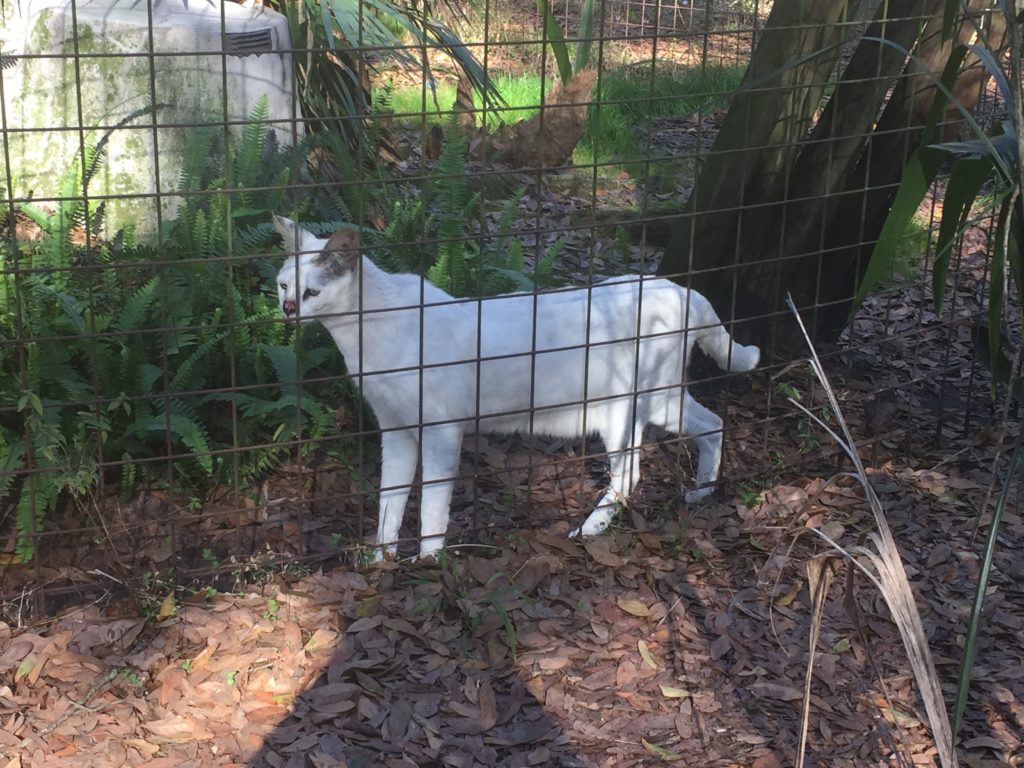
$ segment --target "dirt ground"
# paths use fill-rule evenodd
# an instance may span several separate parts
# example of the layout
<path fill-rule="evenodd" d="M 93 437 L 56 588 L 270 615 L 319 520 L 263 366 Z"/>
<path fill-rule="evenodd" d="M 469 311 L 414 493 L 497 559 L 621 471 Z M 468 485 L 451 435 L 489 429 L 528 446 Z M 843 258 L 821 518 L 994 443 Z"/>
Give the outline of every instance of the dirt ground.
<path fill-rule="evenodd" d="M 564 535 L 584 510 L 566 500 L 597 494 L 599 479 L 568 445 L 548 445 L 556 469 L 525 468 L 538 447 L 486 441 L 475 455 L 480 479 L 460 486 L 457 517 L 452 537 L 465 543 L 440 564 L 394 564 L 249 572 L 229 589 L 201 583 L 183 593 L 155 582 L 68 597 L 60 613 L 42 619 L 8 602 L 0 639 L 0 766 L 651 766 L 665 764 L 770 768 L 794 763 L 811 623 L 806 563 L 828 555 L 812 528 L 846 544 L 860 542 L 873 525 L 862 494 L 824 435 L 813 433 L 778 393 L 795 393 L 816 409 L 825 401 L 800 369 L 755 375 L 745 389 L 700 395 L 729 415 L 724 489 L 710 503 L 687 509 L 677 497 L 682 447 L 654 444 L 645 456 L 645 478 L 632 509 L 611 534 L 580 543 Z M 935 322 L 926 290 L 910 285 L 870 301 L 846 343 L 826 363 L 853 431 L 869 444 L 863 452 L 913 583 L 947 701 L 951 701 L 989 513 L 985 503 L 1012 437 L 991 420 L 982 373 L 971 363 L 970 325 Z M 938 765 L 900 639 L 880 594 L 838 559 L 810 685 L 809 766 Z M 1015 555 L 1024 527 L 1014 494 L 1000 538 L 972 692 L 958 746 L 965 766 L 1024 765 L 1023 565 Z M 982 244 L 969 238 L 952 315 L 976 313 L 977 292 L 963 288 L 984 277 Z M 297 519 L 293 499 L 277 498 L 278 513 L 262 524 L 284 538 L 309 525 L 305 539 L 316 541 L 315 516 Z M 94 586 L 111 572 L 80 564 Z"/>

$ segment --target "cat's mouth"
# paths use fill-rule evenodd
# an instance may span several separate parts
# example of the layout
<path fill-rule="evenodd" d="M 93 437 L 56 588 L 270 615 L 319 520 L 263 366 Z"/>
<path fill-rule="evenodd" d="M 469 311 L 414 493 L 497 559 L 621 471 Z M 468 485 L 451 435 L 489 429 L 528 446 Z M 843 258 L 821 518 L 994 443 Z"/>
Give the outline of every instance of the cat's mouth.
<path fill-rule="evenodd" d="M 297 302 L 293 300 L 284 300 L 281 304 L 281 309 L 283 314 L 288 322 L 297 323 L 303 323 L 312 322 L 315 318 L 307 314 L 303 314 L 300 320 L 298 316 L 298 309 Z"/>

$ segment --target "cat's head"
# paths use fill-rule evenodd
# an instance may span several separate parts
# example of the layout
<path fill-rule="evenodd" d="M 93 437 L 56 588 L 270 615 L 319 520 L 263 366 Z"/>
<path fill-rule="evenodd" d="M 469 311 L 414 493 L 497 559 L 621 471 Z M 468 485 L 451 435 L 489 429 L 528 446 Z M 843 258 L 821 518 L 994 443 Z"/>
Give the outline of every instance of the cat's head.
<path fill-rule="evenodd" d="M 345 297 L 352 296 L 360 265 L 360 239 L 358 230 L 355 226 L 341 228 L 328 239 L 318 238 L 288 218 L 275 215 L 273 219 L 275 227 L 283 238 L 286 251 L 289 255 L 277 276 L 277 286 L 281 310 L 285 317 L 305 321 L 349 310 Z"/>

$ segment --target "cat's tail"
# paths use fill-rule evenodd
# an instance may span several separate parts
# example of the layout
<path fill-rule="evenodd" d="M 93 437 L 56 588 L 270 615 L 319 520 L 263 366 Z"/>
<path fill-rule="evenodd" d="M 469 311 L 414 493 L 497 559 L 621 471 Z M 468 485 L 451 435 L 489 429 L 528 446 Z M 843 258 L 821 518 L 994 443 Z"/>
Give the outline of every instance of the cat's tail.
<path fill-rule="evenodd" d="M 693 328 L 698 345 L 708 355 L 725 371 L 740 372 L 752 370 L 758 365 L 760 358 L 760 348 L 753 345 L 742 345 L 735 342 L 721 323 L 720 319 L 707 299 L 695 291 L 688 291 L 690 317 L 688 325 Z"/>

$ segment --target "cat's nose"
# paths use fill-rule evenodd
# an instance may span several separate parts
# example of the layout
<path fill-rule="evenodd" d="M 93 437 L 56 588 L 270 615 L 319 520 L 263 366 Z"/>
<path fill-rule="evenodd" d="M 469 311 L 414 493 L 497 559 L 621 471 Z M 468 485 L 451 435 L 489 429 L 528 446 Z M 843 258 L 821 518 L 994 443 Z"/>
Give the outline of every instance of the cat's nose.
<path fill-rule="evenodd" d="M 297 306 L 295 301 L 289 300 L 284 300 L 282 303 L 282 309 L 283 313 L 287 316 L 291 316 L 296 314 L 297 310 Z"/>

